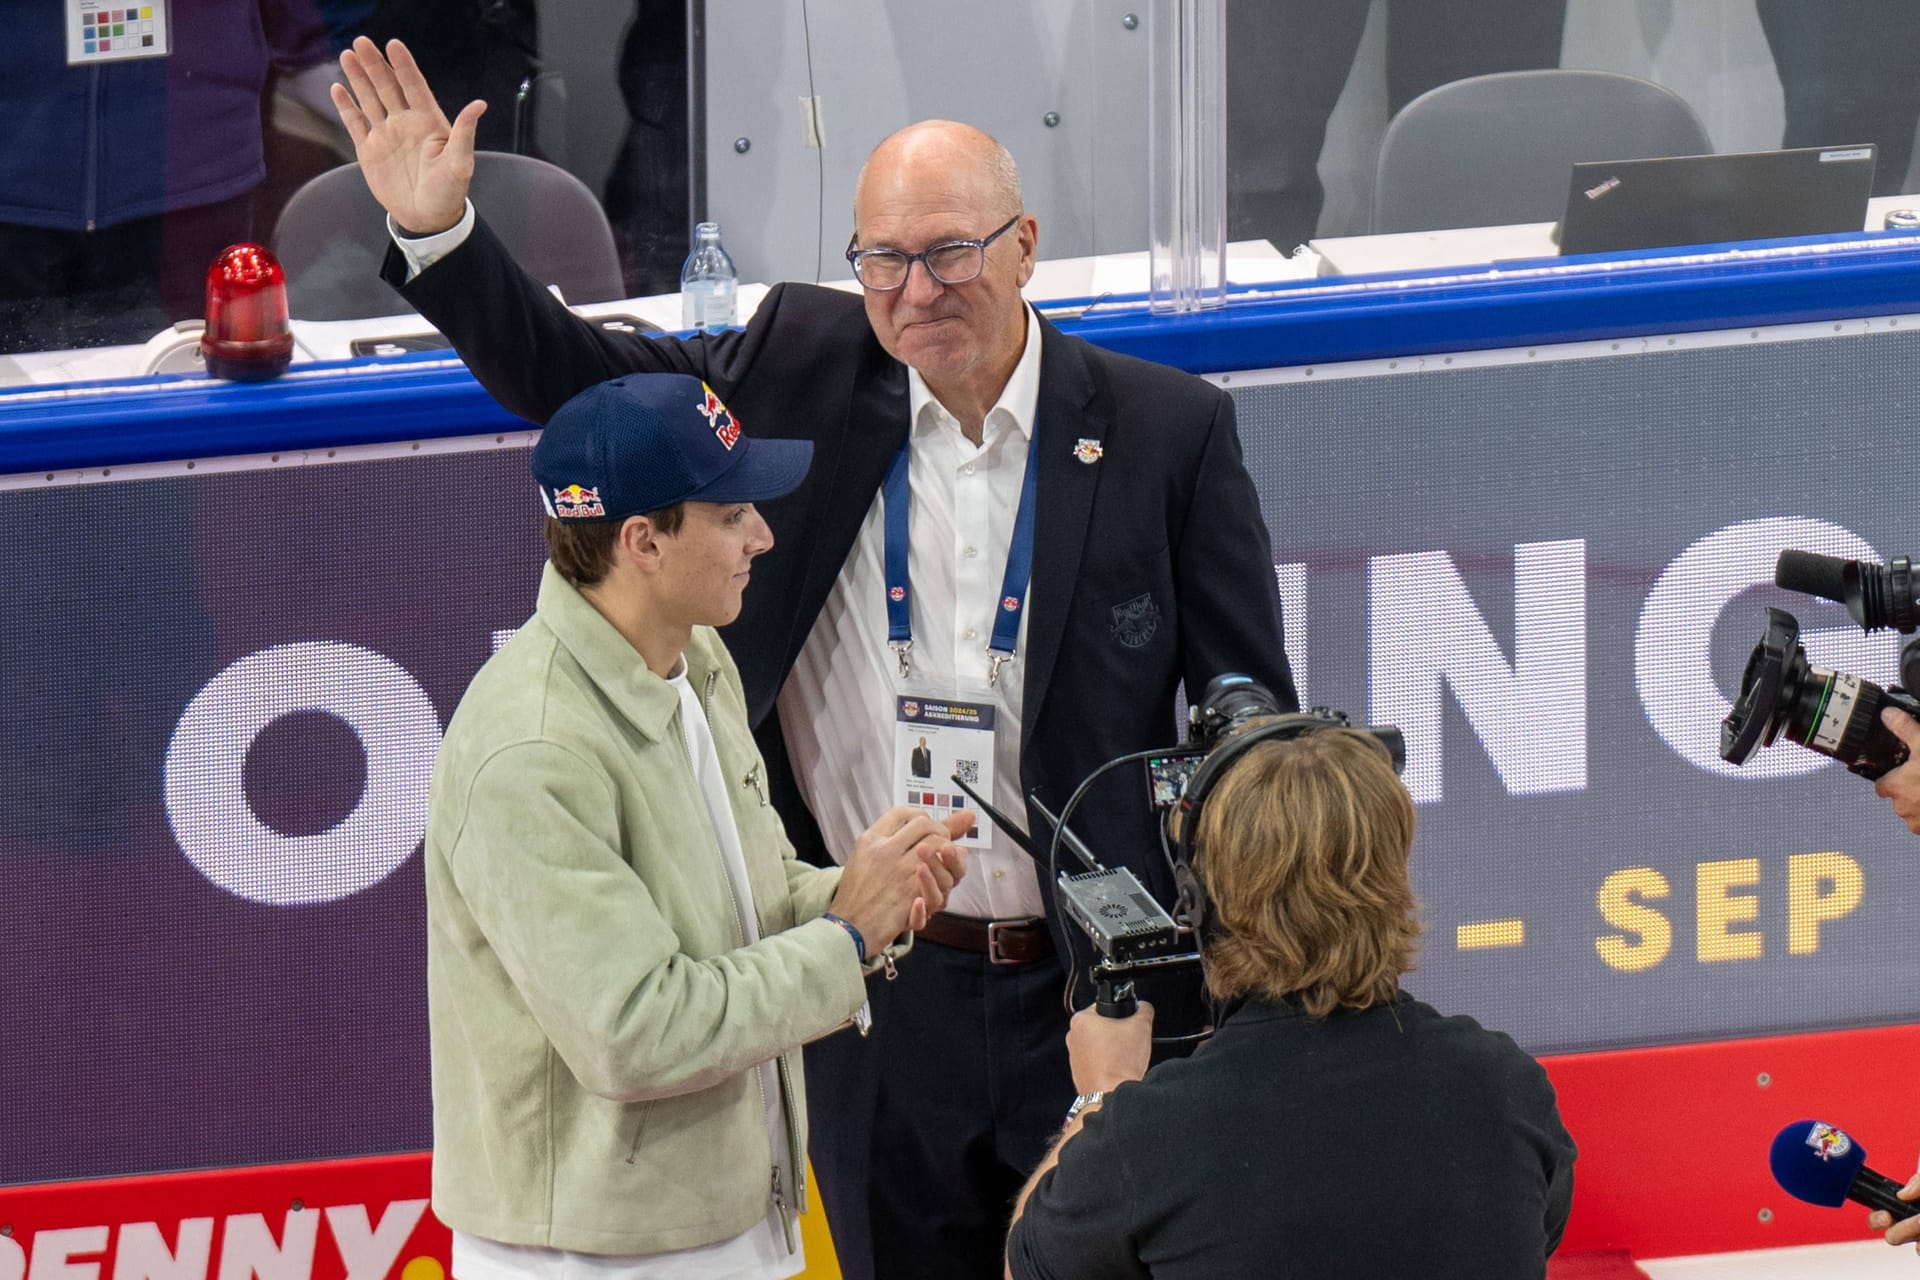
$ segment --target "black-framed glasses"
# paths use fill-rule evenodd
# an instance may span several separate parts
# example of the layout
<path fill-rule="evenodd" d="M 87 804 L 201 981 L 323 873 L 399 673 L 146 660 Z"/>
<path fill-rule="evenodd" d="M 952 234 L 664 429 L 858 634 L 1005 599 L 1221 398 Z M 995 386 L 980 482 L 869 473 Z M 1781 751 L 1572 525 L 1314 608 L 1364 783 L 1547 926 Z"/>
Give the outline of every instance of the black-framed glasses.
<path fill-rule="evenodd" d="M 895 249 L 882 248 L 861 250 L 855 247 L 857 231 L 850 240 L 846 255 L 856 279 L 864 288 L 877 291 L 890 291 L 904 287 L 914 262 L 920 261 L 935 281 L 951 287 L 973 281 L 984 270 L 985 249 L 1012 228 L 1023 214 L 1016 214 L 999 228 L 981 239 L 947 241 L 933 245 L 921 252 L 911 254 Z"/>

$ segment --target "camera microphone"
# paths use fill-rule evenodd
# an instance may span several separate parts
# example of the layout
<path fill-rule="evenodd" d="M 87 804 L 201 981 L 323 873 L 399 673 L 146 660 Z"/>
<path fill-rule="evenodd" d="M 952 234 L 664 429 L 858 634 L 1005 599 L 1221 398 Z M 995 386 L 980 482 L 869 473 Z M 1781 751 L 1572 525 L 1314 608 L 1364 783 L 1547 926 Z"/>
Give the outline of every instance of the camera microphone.
<path fill-rule="evenodd" d="M 1920 1214 L 1920 1203 L 1901 1200 L 1896 1193 L 1904 1184 L 1865 1166 L 1866 1150 L 1845 1131 L 1821 1121 L 1798 1121 L 1783 1128 L 1773 1141 L 1770 1153 L 1770 1170 L 1783 1191 L 1805 1202 L 1826 1207 L 1840 1207 L 1849 1199 L 1875 1210 L 1887 1211 L 1896 1221 Z"/>
<path fill-rule="evenodd" d="M 1841 603 L 1847 603 L 1846 567 L 1851 562 L 1844 559 L 1797 550 L 1789 549 L 1780 552 L 1776 565 L 1774 580 L 1776 587 Z"/>
<path fill-rule="evenodd" d="M 1778 554 L 1774 580 L 1777 587 L 1845 604 L 1854 621 L 1869 632 L 1886 627 L 1908 635 L 1920 627 L 1920 610 L 1916 606 L 1911 561 L 1905 556 L 1895 557 L 1887 566 L 1790 549 Z"/>

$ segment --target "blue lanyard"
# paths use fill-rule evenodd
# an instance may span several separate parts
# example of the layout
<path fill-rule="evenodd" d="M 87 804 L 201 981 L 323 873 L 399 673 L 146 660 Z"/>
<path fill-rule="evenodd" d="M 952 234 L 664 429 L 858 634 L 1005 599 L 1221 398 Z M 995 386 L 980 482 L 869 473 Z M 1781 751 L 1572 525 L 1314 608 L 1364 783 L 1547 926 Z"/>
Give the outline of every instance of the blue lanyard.
<path fill-rule="evenodd" d="M 912 640 L 909 571 L 909 441 L 900 447 L 883 485 L 885 578 L 889 644 L 897 653 L 902 679 L 909 675 Z M 1026 467 L 989 648 L 989 686 L 995 685 L 1000 667 L 1015 657 L 1015 645 L 1027 596 L 1032 563 L 1038 442 L 1036 438 L 1028 440 Z"/>

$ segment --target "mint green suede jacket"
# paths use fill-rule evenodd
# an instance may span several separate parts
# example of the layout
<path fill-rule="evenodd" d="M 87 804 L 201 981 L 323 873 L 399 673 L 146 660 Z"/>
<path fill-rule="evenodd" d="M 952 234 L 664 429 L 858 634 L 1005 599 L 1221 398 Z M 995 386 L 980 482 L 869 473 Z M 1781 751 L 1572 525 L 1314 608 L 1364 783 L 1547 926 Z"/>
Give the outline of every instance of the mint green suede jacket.
<path fill-rule="evenodd" d="M 548 565 L 534 616 L 478 673 L 449 724 L 433 773 L 425 857 L 434 1140 L 433 1209 L 448 1226 L 492 1240 L 606 1254 L 650 1254 L 734 1237 L 768 1213 L 775 1165 L 755 1065 L 777 1057 L 794 1152 L 806 1151 L 804 1087 L 796 1048 L 845 1024 L 865 1000 L 862 970 L 846 932 L 822 919 L 840 874 L 799 863 L 765 794 L 765 768 L 750 734 L 739 675 L 715 632 L 697 628 L 684 656 L 725 768 L 763 939 L 743 946 L 729 881 L 682 739 L 677 695 L 599 613 Z M 804 1207 L 805 1185 L 780 1190 L 790 1210 Z"/>

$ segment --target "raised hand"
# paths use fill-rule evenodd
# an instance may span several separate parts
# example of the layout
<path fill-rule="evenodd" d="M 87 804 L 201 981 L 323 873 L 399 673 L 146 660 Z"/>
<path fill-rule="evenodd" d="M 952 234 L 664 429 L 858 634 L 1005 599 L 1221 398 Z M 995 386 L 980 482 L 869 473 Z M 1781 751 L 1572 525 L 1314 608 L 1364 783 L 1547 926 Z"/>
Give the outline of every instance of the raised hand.
<path fill-rule="evenodd" d="M 362 35 L 339 58 L 348 86 L 334 85 L 330 94 L 352 141 L 370 191 L 404 231 L 418 236 L 452 228 L 463 217 L 467 190 L 472 177 L 475 128 L 487 105 L 478 99 L 466 105 L 450 125 L 412 56 L 400 40 L 389 41 L 385 58 L 373 41 Z"/>

